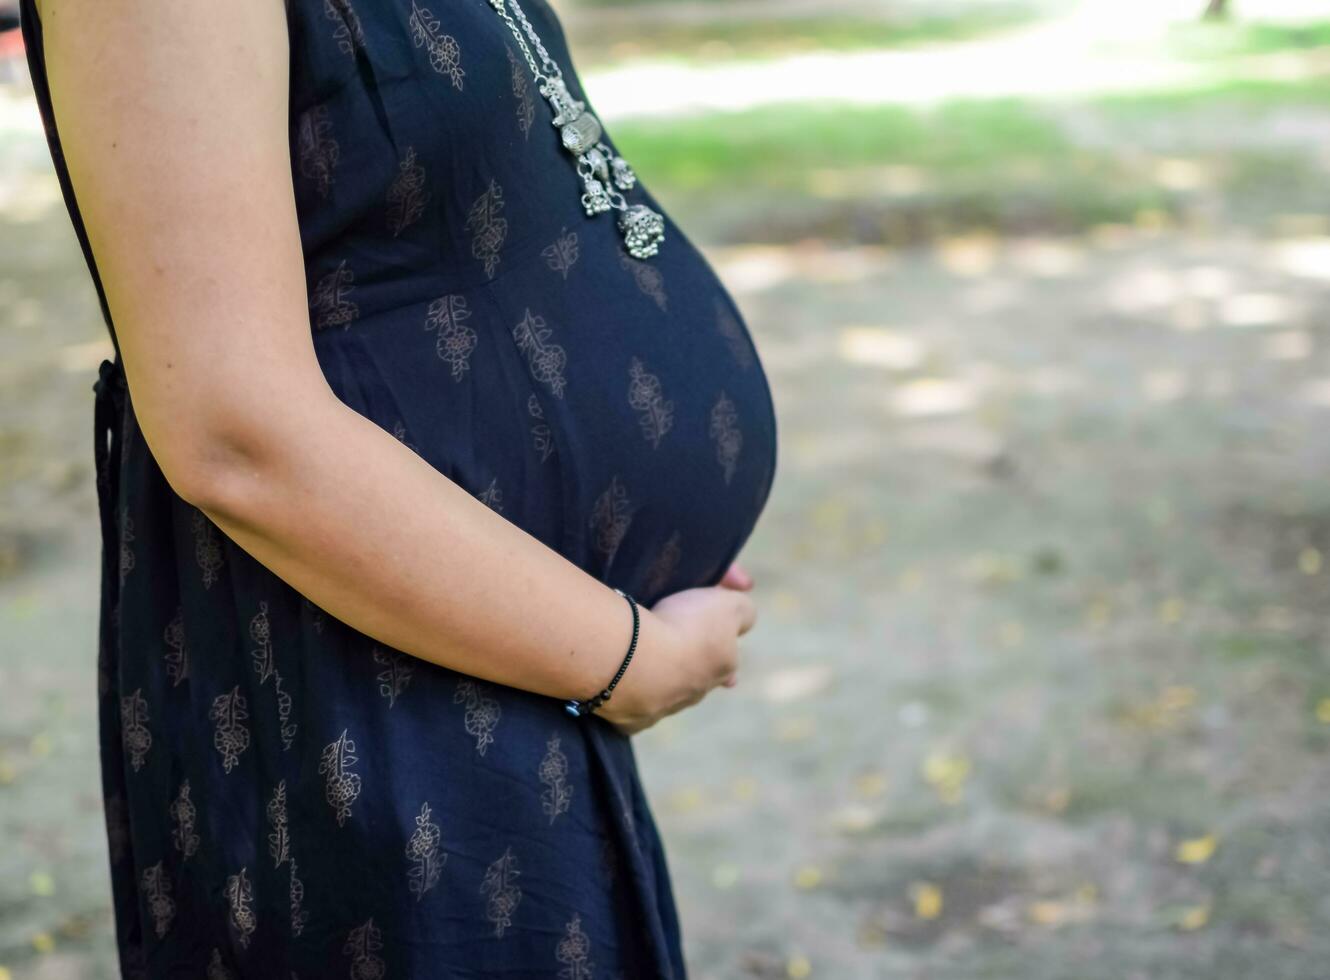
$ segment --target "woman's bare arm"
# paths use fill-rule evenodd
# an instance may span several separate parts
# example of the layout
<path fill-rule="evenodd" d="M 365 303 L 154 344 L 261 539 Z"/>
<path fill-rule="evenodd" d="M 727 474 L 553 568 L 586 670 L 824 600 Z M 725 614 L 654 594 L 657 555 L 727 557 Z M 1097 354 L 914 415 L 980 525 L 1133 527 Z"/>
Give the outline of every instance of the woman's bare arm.
<path fill-rule="evenodd" d="M 313 349 L 288 144 L 288 36 L 282 0 L 46 0 L 43 21 L 48 73 L 64 150 L 113 316 L 135 407 L 145 439 L 171 485 L 256 559 L 338 619 L 394 648 L 483 678 L 560 698 L 591 696 L 614 674 L 631 633 L 631 610 L 612 590 L 478 500 L 388 433 L 341 402 L 325 381 Z M 639 652 L 605 715 L 664 695 L 692 703 L 678 691 L 710 688 L 734 672 L 717 641 L 705 655 L 684 650 L 681 631 L 643 607 Z M 754 617 L 748 597 L 729 589 L 735 600 L 712 609 L 705 637 L 745 632 Z"/>

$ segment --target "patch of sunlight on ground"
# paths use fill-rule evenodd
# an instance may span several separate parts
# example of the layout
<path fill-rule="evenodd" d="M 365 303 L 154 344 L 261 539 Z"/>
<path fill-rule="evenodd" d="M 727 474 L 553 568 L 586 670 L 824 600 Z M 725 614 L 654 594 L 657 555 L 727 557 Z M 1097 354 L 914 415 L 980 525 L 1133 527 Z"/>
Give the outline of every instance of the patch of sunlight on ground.
<path fill-rule="evenodd" d="M 966 463 L 984 465 L 993 463 L 1002 456 L 1005 445 L 1000 435 L 971 422 L 946 419 L 923 422 L 906 429 L 893 437 L 893 444 L 904 450 L 935 455 Z"/>
<path fill-rule="evenodd" d="M 1189 380 L 1185 372 L 1169 369 L 1147 371 L 1143 377 L 1141 385 L 1143 396 L 1150 402 L 1172 402 L 1182 397 L 1189 391 Z"/>
<path fill-rule="evenodd" d="M 1306 383 L 1299 389 L 1299 399 L 1308 404 L 1318 407 L 1330 408 L 1330 377 L 1312 380 Z"/>
<path fill-rule="evenodd" d="M 1293 330 L 1282 332 L 1265 337 L 1261 345 L 1261 355 L 1264 359 L 1279 361 L 1293 361 L 1306 360 L 1312 355 L 1315 344 L 1311 334 L 1303 330 Z"/>
<path fill-rule="evenodd" d="M 987 275 L 991 272 L 997 260 L 1000 242 L 996 236 L 987 232 L 942 239 L 935 248 L 935 258 L 947 271 L 959 277 L 973 278 Z"/>
<path fill-rule="evenodd" d="M 921 417 L 957 414 L 974 409 L 978 399 L 974 383 L 968 380 L 941 378 L 920 378 L 905 383 L 889 394 L 888 403 L 892 411 L 904 417 Z"/>
<path fill-rule="evenodd" d="M 1163 41 L 1175 24 L 1196 22 L 1198 0 L 1083 0 L 1056 18 L 977 40 L 922 48 L 800 53 L 768 60 L 702 65 L 665 61 L 643 61 L 587 74 L 587 86 L 603 119 L 745 110 L 772 104 L 806 102 L 932 106 L 954 98 L 1019 96 L 1052 99 L 1164 89 L 1185 90 L 1239 77 L 1286 81 L 1317 77 L 1327 66 L 1304 53 L 1254 54 L 1205 63 L 1178 58 Z M 1165 165 L 1162 179 L 1188 183 L 1203 179 L 1204 175 L 1173 163 Z M 1263 19 L 1274 16 L 1273 9 L 1262 9 Z"/>
<path fill-rule="evenodd" d="M 924 345 L 906 332 L 883 327 L 867 326 L 847 326 L 839 332 L 838 352 L 840 357 L 849 363 L 882 368 L 893 371 L 910 371 L 922 365 L 926 353 Z"/>
<path fill-rule="evenodd" d="M 779 669 L 766 678 L 763 685 L 763 694 L 766 700 L 772 703 L 783 704 L 808 698 L 821 692 L 831 683 L 833 676 L 831 669 L 825 665 L 814 665 Z"/>
<path fill-rule="evenodd" d="M 1311 237 L 1306 239 L 1288 241 L 1278 244 L 1274 250 L 1274 264 L 1279 271 L 1303 278 L 1330 280 L 1330 237 Z"/>
<path fill-rule="evenodd" d="M 837 283 L 860 282 L 879 276 L 890 267 L 893 257 L 891 251 L 881 246 L 832 247 L 822 243 L 809 243 L 793 246 L 750 244 L 709 248 L 707 255 L 726 281 L 728 287 L 736 294 L 756 294 L 796 281 L 815 283 Z"/>
<path fill-rule="evenodd" d="M 1009 245 L 1008 250 L 1013 265 L 1019 271 L 1037 278 L 1064 278 L 1082 270 L 1088 253 L 1079 242 L 1071 239 L 1028 238 L 1015 240 Z"/>
<path fill-rule="evenodd" d="M 1129 270 L 1109 281 L 1106 287 L 1106 306 L 1117 312 L 1130 315 L 1137 315 L 1170 306 L 1183 294 L 1181 279 L 1175 272 L 1147 267 Z"/>
<path fill-rule="evenodd" d="M 1250 292 L 1232 295 L 1220 301 L 1218 311 L 1220 322 L 1230 327 L 1249 328 L 1268 327 L 1287 323 L 1296 313 L 1298 306 L 1289 298 L 1273 293 Z"/>

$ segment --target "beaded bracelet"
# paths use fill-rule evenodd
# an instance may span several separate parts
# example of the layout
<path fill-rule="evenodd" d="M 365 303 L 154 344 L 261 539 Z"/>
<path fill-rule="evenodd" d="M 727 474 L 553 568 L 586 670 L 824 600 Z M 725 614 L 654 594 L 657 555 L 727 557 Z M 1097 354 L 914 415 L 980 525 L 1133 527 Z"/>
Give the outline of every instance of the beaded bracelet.
<path fill-rule="evenodd" d="M 626 655 L 615 676 L 605 689 L 590 699 L 569 699 L 565 704 L 565 710 L 575 717 L 591 714 L 611 697 L 612 692 L 626 670 L 634 654 L 639 632 L 640 621 L 637 602 L 631 595 L 618 588 L 614 588 L 615 592 L 622 596 L 628 601 L 633 613 L 633 626 L 632 637 Z"/>

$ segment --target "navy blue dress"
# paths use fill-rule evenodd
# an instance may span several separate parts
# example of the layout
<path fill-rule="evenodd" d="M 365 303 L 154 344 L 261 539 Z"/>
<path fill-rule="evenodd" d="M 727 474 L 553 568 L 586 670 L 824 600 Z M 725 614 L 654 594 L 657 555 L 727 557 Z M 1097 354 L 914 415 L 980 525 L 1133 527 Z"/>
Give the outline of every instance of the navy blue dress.
<path fill-rule="evenodd" d="M 571 718 L 556 700 L 437 667 L 379 643 L 320 609 L 231 541 L 204 514 L 174 494 L 143 440 L 117 352 L 95 382 L 96 463 L 104 545 L 99 671 L 103 785 L 118 942 L 127 977 L 578 978 L 685 977 L 680 932 L 664 853 L 628 739 L 599 717 Z M 335 394 L 502 515 L 604 582 L 632 593 L 647 607 L 674 590 L 717 583 L 754 528 L 775 477 L 776 425 L 770 389 L 745 321 L 711 267 L 669 217 L 660 254 L 644 261 L 626 255 L 613 213 L 586 217 L 578 178 L 511 33 L 486 0 L 290 0 L 290 144 L 315 346 Z M 108 324 L 112 322 L 56 135 L 35 9 L 22 0 L 24 35 L 52 155 Z M 543 0 L 522 3 L 576 98 L 586 101 L 555 14 Z M 642 183 L 625 196 L 662 210 Z"/>

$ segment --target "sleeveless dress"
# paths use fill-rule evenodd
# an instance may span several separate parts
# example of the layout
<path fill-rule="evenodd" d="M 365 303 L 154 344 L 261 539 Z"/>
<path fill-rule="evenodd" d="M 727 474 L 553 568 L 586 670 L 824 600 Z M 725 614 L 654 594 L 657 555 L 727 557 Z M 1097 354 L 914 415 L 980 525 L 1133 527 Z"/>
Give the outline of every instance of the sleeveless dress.
<path fill-rule="evenodd" d="M 170 489 L 140 432 L 117 349 L 95 381 L 95 459 L 104 546 L 98 678 L 104 802 L 119 956 L 127 977 L 251 978 L 685 978 L 685 967 L 669 872 L 629 739 L 598 716 L 571 718 L 558 700 L 485 681 L 408 656 L 348 627 L 274 575 Z M 706 260 L 668 216 L 661 253 L 645 261 L 627 255 L 612 212 L 587 218 L 575 169 L 510 31 L 485 0 L 289 0 L 291 156 L 316 356 L 336 395 L 502 515 L 605 583 L 628 591 L 647 607 L 674 590 L 716 584 L 753 530 L 769 496 L 776 466 L 776 419 L 769 385 L 744 318 Z M 56 133 L 35 8 L 21 0 L 24 40 L 54 163 L 114 343 L 114 329 Z M 543 0 L 522 3 L 575 96 L 595 111 L 572 67 L 559 19 Z M 663 210 L 641 182 L 626 198 Z"/>

